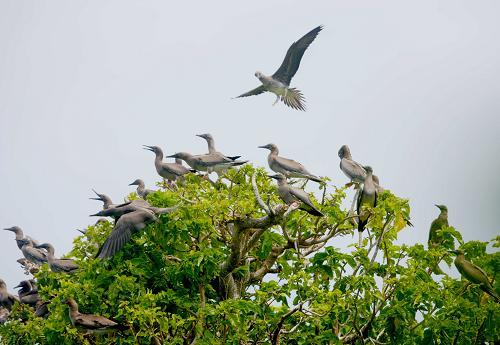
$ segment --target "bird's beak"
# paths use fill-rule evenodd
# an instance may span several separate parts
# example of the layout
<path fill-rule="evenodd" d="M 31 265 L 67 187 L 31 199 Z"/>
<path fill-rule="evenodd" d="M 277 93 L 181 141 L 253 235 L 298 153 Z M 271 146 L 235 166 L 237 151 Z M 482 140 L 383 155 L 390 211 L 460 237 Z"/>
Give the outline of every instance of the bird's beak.
<path fill-rule="evenodd" d="M 144 146 L 143 149 L 150 150 L 150 151 L 154 151 L 153 147 L 152 146 L 144 145 L 142 146 Z"/>
<path fill-rule="evenodd" d="M 175 154 L 171 155 L 166 155 L 165 158 L 177 158 L 177 155 Z"/>
<path fill-rule="evenodd" d="M 4 230 L 11 231 L 13 231 L 13 228 L 4 228 Z"/>
<path fill-rule="evenodd" d="M 133 182 L 128 185 L 130 186 L 135 185 L 135 183 Z"/>
<path fill-rule="evenodd" d="M 15 290 L 15 288 L 19 288 L 22 287 L 21 284 L 17 284 L 19 285 L 13 287 Z"/>
<path fill-rule="evenodd" d="M 196 134 L 196 136 L 203 138 L 204 138 L 204 135 L 202 134 Z"/>
<path fill-rule="evenodd" d="M 268 177 L 274 179 L 278 179 L 278 176 L 276 175 L 267 175 Z"/>
<path fill-rule="evenodd" d="M 88 199 L 92 200 L 96 200 L 101 201 L 103 200 L 100 198 L 99 198 L 92 197 Z"/>
<path fill-rule="evenodd" d="M 258 146 L 258 148 L 262 148 L 267 149 L 267 145 L 262 145 L 264 146 Z"/>

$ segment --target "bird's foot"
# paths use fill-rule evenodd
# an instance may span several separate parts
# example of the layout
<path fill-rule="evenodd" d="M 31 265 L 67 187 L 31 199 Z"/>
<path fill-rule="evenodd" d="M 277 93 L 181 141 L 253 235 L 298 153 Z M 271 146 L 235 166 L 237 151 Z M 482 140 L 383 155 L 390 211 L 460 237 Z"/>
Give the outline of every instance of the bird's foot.
<path fill-rule="evenodd" d="M 274 100 L 273 106 L 274 106 L 279 102 L 280 98 L 281 97 L 277 96 L 275 102 Z"/>

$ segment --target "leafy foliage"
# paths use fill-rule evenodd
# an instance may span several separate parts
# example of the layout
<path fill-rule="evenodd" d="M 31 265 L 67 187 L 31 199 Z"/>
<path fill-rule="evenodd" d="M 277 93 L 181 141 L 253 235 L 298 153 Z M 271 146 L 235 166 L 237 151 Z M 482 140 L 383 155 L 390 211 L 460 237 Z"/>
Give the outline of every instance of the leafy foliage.
<path fill-rule="evenodd" d="M 267 178 L 264 170 L 245 165 L 240 170 L 230 170 L 226 177 L 229 182 L 212 182 L 191 174 L 175 188 L 158 191 L 148 196 L 149 202 L 156 208 L 182 204 L 176 212 L 160 216 L 159 221 L 150 225 L 113 257 L 107 260 L 94 259 L 95 253 L 114 226 L 110 222 L 88 227 L 86 234 L 75 239 L 71 254 L 82 268 L 72 275 L 51 272 L 45 265 L 36 276 L 41 296 L 50 301 L 48 318 L 37 318 L 26 305 L 15 305 L 10 321 L 0 327 L 1 341 L 6 344 L 191 344 L 248 344 L 271 343 L 305 344 L 382 343 L 415 344 L 461 344 L 491 342 L 500 339 L 500 306 L 475 286 L 447 275 L 437 276 L 432 273 L 439 262 L 452 263 L 448 249 L 452 249 L 457 238 L 469 260 L 482 267 L 495 282 L 495 289 L 499 289 L 500 253 L 487 254 L 487 243 L 474 241 L 463 243 L 460 233 L 452 228 L 441 229 L 447 243 L 427 251 L 421 243 L 411 246 L 394 244 L 399 232 L 405 228 L 410 212 L 408 201 L 386 191 L 380 195 L 377 207 L 372 209 L 363 245 L 340 249 L 334 247 L 336 237 L 353 235 L 354 229 L 348 212 L 340 207 L 346 195 L 344 189 L 327 190 L 326 184 L 321 186 L 322 197 L 317 202 L 325 217 L 317 218 L 281 204 L 274 184 Z M 66 306 L 61 302 L 71 296 L 79 303 L 81 312 L 106 316 L 125 326 L 123 331 L 99 335 L 85 335 L 70 325 Z M 258 192 L 252 186 L 253 175 Z M 498 237 L 492 244 L 498 246 Z"/>

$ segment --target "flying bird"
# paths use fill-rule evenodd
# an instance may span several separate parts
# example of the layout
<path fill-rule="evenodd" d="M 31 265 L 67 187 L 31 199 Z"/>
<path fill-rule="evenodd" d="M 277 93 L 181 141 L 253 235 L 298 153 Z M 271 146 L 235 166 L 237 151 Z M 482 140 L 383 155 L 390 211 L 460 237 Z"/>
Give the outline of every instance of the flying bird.
<path fill-rule="evenodd" d="M 271 143 L 263 146 L 258 147 L 270 150 L 268 157 L 268 162 L 269 166 L 274 172 L 283 174 L 288 178 L 292 177 L 297 178 L 303 178 L 312 180 L 321 184 L 322 180 L 320 178 L 312 174 L 300 163 L 290 159 L 278 156 L 279 152 L 278 147 L 274 144 Z"/>
<path fill-rule="evenodd" d="M 280 100 L 290 107 L 299 110 L 305 111 L 304 100 L 302 93 L 298 89 L 289 87 L 291 81 L 298 69 L 304 53 L 322 29 L 322 26 L 318 26 L 306 34 L 301 38 L 290 46 L 282 63 L 278 70 L 271 76 L 267 76 L 258 71 L 254 74 L 263 84 L 254 89 L 238 96 L 236 98 L 258 95 L 267 91 L 274 93 L 277 97 L 273 105 Z"/>
<path fill-rule="evenodd" d="M 148 209 L 138 208 L 137 210 L 126 213 L 117 220 L 111 233 L 97 252 L 96 257 L 103 259 L 113 256 L 117 252 L 129 241 L 133 233 L 135 233 L 146 227 L 146 225 L 156 220 L 157 218 L 154 212 Z"/>
<path fill-rule="evenodd" d="M 312 215 L 321 217 L 323 215 L 314 205 L 310 199 L 309 195 L 302 189 L 296 188 L 289 186 L 284 175 L 280 173 L 273 175 L 269 175 L 269 177 L 277 180 L 278 188 L 278 193 L 280 197 L 287 205 L 291 205 L 295 202 L 300 204 L 300 209 L 305 211 Z"/>

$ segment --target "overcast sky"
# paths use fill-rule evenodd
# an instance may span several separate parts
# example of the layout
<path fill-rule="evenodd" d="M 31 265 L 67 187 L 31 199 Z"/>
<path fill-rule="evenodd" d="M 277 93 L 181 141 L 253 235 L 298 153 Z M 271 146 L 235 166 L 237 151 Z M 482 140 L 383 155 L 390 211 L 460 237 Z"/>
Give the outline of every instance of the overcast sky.
<path fill-rule="evenodd" d="M 219 150 L 231 155 L 240 154 L 260 166 L 266 166 L 266 152 L 256 147 L 274 141 L 284 156 L 296 159 L 317 175 L 329 176 L 337 186 L 348 182 L 339 169 L 338 148 L 347 143 L 357 161 L 372 166 L 386 188 L 411 201 L 413 228 L 402 232 L 400 239 L 406 243 L 427 242 L 429 224 L 439 213 L 434 203 L 448 204 L 450 223 L 463 233 L 465 239 L 488 240 L 499 234 L 500 184 L 497 177 L 500 166 L 500 26 L 498 1 L 322 1 L 207 1 L 203 2 L 131 1 L 40 1 L 0 0 L 0 178 L 3 183 L 0 204 L 0 228 L 19 225 L 32 237 L 55 244 L 57 256 L 69 251 L 77 231 L 94 221 L 87 216 L 99 210 L 102 204 L 90 200 L 92 187 L 120 202 L 133 189 L 127 185 L 136 178 L 143 178 L 150 187 L 157 180 L 152 153 L 141 149 L 142 144 L 161 146 L 167 154 L 179 151 L 206 152 L 206 143 L 193 135 L 210 131 L 214 136 Z M 254 72 L 274 73 L 291 43 L 321 23 L 324 29 L 306 52 L 292 84 L 306 95 L 307 113 L 296 111 L 279 104 L 273 107 L 274 95 L 268 94 L 242 99 L 230 99 L 259 85 Z M 0 232 L 1 276 L 10 288 L 25 278 L 15 260 L 21 256 L 10 232 Z"/>

